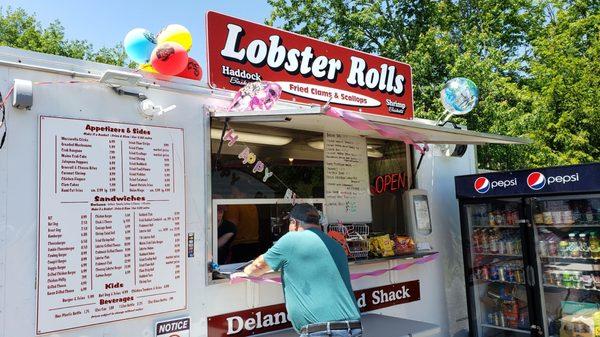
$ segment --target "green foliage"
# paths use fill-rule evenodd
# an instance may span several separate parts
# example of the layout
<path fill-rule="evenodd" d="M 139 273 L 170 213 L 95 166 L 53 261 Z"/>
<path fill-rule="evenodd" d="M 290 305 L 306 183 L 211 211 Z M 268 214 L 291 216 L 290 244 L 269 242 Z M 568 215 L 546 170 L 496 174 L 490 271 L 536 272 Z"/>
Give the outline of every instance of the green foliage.
<path fill-rule="evenodd" d="M 90 43 L 84 40 L 69 40 L 65 38 L 64 29 L 58 20 L 53 22 L 44 28 L 35 16 L 28 13 L 20 8 L 14 10 L 9 7 L 5 10 L 0 6 L 0 45 L 74 58 L 88 60 L 121 66 L 126 65 L 132 66 L 128 61 L 125 54 L 123 46 L 119 44 L 112 48 L 102 48 L 96 51 Z"/>
<path fill-rule="evenodd" d="M 273 10 L 267 22 L 296 32 L 409 63 L 413 70 L 415 112 L 418 117 L 436 119 L 443 111 L 439 98 L 439 91 L 448 79 L 459 76 L 471 78 L 480 88 L 480 103 L 472 113 L 458 121 L 477 131 L 529 137 L 534 143 L 526 146 L 489 145 L 478 147 L 480 167 L 497 170 L 587 162 L 600 160 L 600 111 L 595 105 L 600 97 L 599 24 L 600 6 L 597 0 L 548 1 L 544 0 L 437 0 L 307 0 L 269 0 Z"/>

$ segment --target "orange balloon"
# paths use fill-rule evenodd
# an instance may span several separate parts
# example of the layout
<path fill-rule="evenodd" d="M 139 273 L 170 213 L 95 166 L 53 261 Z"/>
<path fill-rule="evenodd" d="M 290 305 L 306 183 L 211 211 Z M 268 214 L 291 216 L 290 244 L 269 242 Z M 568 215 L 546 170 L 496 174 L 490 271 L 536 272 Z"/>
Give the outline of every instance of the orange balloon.
<path fill-rule="evenodd" d="M 188 59 L 188 63 L 185 69 L 180 73 L 175 76 L 186 78 L 194 80 L 200 80 L 202 77 L 202 70 L 198 62 L 192 58 L 190 56 Z"/>
<path fill-rule="evenodd" d="M 187 52 L 180 44 L 173 42 L 164 42 L 157 46 L 152 53 L 151 62 L 152 67 L 162 74 L 167 75 L 174 75 L 178 74 L 184 70 L 188 63 L 188 56 Z"/>

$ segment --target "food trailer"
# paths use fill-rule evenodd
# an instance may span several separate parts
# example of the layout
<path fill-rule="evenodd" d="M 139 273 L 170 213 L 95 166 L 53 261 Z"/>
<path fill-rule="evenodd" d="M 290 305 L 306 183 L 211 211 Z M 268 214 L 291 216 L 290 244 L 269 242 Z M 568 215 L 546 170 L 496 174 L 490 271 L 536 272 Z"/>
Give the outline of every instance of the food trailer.
<path fill-rule="evenodd" d="M 210 336 L 247 336 L 289 329 L 277 273 L 253 280 L 227 279 L 227 274 L 272 245 L 286 230 L 286 214 L 295 202 L 311 202 L 322 211 L 323 226 L 343 232 L 349 247 L 352 235 L 362 241 L 380 232 L 385 247 L 396 234 L 410 235 L 418 251 L 411 253 L 381 250 L 378 257 L 373 257 L 372 242 L 350 248 L 349 263 L 358 304 L 369 320 L 392 336 L 410 335 L 431 336 L 466 335 L 468 330 L 458 206 L 454 198 L 453 176 L 476 173 L 476 144 L 518 144 L 526 140 L 442 126 L 413 116 L 411 69 L 405 64 L 216 13 L 207 13 L 208 83 L 154 74 L 90 62 L 0 47 L 0 83 L 5 121 L 0 131 L 6 134 L 0 158 L 0 336 Z M 232 102 L 243 85 L 258 80 L 276 82 L 282 89 L 281 98 L 269 109 L 232 109 Z M 218 209 L 237 226 L 237 235 L 225 256 L 218 248 Z M 398 317 L 393 325 L 381 317 Z"/>

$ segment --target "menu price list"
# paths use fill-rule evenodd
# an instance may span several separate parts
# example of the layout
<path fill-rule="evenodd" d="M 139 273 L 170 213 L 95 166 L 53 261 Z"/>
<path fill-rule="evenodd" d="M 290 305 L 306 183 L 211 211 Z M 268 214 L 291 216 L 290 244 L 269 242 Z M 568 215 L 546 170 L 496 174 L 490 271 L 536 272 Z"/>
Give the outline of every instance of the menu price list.
<path fill-rule="evenodd" d="M 37 322 L 38 334 L 182 309 L 186 308 L 185 259 L 185 197 L 182 129 L 49 117 L 40 118 L 39 209 L 38 307 Z"/>
<path fill-rule="evenodd" d="M 328 218 L 336 221 L 349 222 L 371 222 L 371 205 L 369 189 L 367 147 L 366 138 L 330 133 L 325 133 L 324 137 L 325 145 L 324 158 L 325 190 Z"/>

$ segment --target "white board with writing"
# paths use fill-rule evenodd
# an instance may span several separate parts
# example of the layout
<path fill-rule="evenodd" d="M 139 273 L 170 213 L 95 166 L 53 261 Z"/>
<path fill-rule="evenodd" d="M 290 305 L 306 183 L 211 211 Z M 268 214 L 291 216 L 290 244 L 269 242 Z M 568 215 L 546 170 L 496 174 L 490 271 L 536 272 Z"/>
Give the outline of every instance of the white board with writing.
<path fill-rule="evenodd" d="M 348 223 L 371 222 L 372 220 L 366 139 L 358 136 L 352 136 L 330 133 L 324 133 L 324 154 L 325 196 L 328 222 L 332 223 L 339 222 Z"/>
<path fill-rule="evenodd" d="M 185 183 L 183 129 L 97 121 L 40 116 L 39 161 L 39 200 L 37 328 L 38 334 L 172 311 L 186 308 Z"/>

